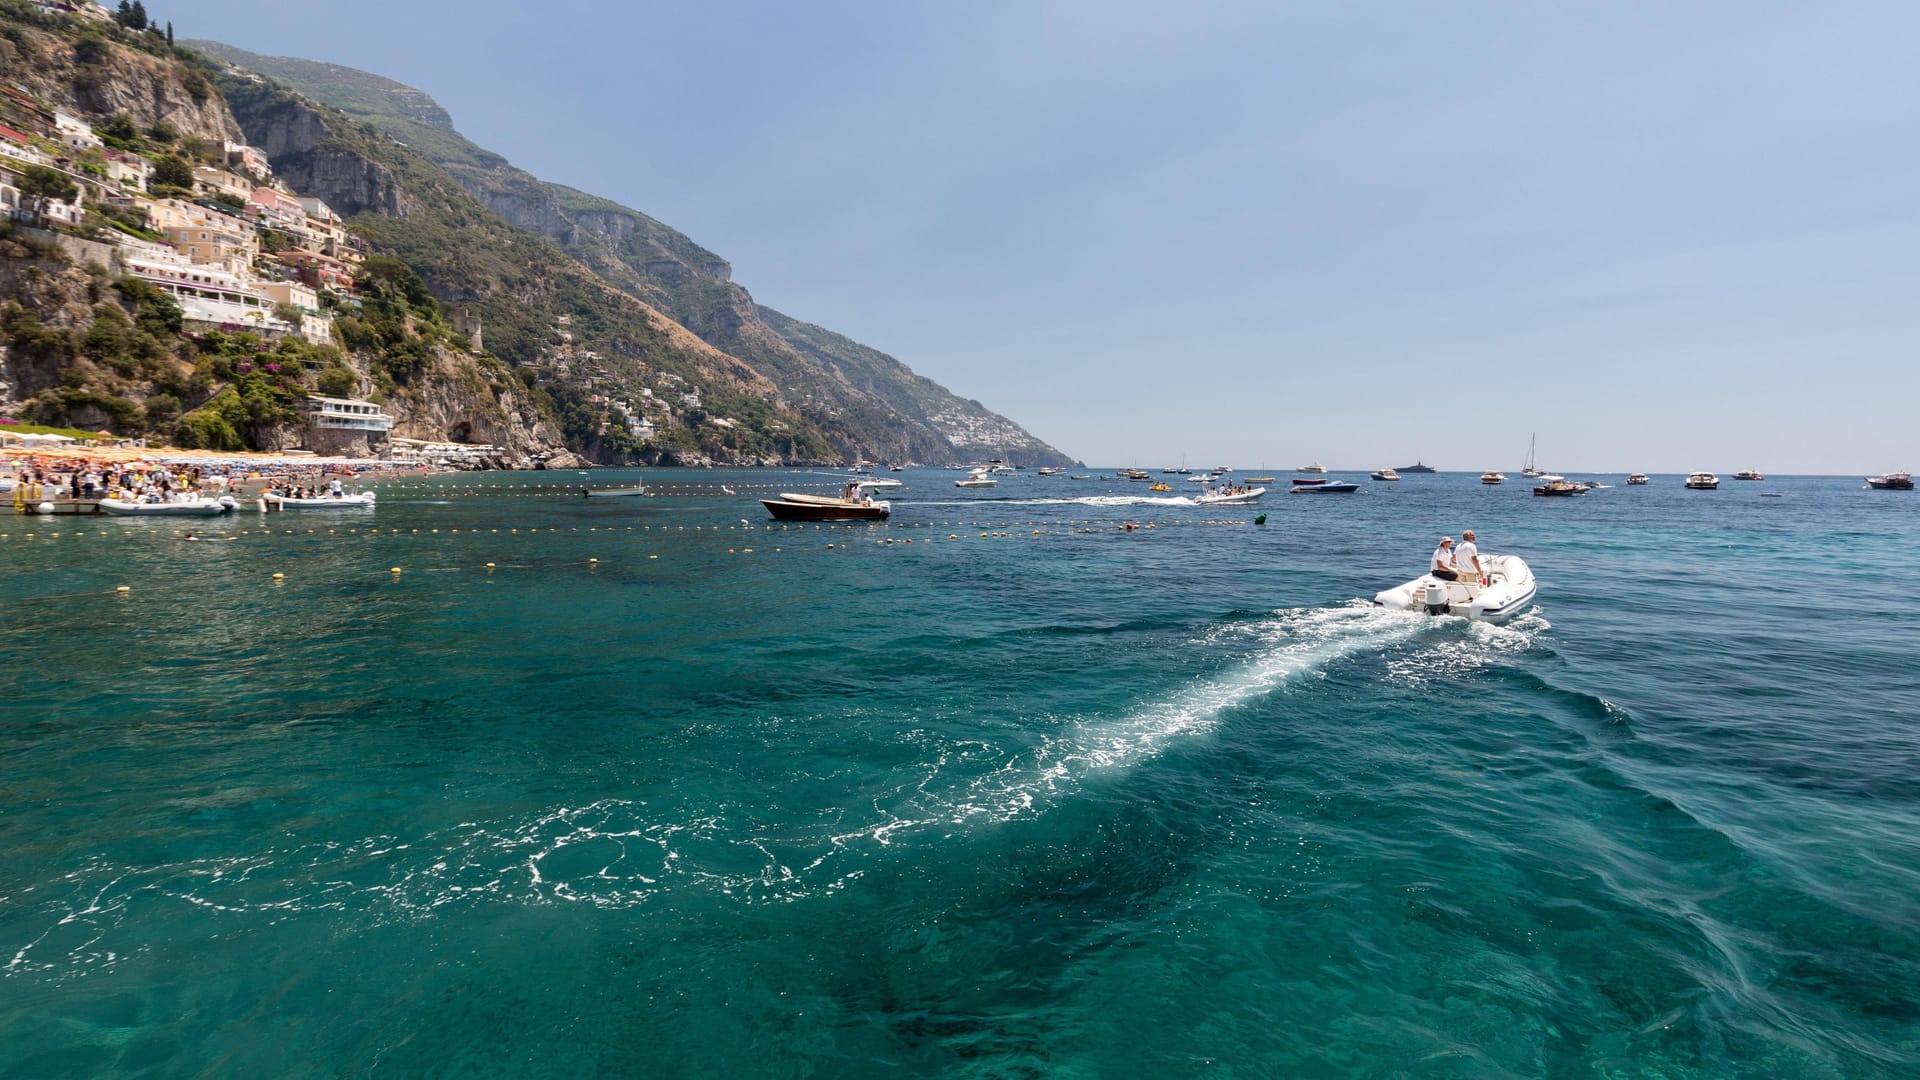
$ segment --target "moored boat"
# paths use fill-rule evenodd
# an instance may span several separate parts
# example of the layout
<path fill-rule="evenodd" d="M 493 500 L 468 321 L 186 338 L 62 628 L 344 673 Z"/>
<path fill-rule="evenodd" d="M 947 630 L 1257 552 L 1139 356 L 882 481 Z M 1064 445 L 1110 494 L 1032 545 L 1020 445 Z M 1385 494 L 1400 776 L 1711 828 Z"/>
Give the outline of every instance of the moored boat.
<path fill-rule="evenodd" d="M 1732 475 L 1732 479 L 1739 481 L 1758 481 L 1766 479 L 1762 474 L 1755 470 L 1749 469 L 1745 469 L 1736 472 Z"/>
<path fill-rule="evenodd" d="M 1438 471 L 1420 461 L 1416 461 L 1413 465 L 1402 467 L 1398 470 L 1401 473 L 1410 475 L 1417 474 L 1432 474 Z"/>
<path fill-rule="evenodd" d="M 1587 485 L 1570 481 L 1561 476 L 1549 474 L 1541 474 L 1538 478 L 1545 482 L 1533 489 L 1533 494 L 1537 496 L 1560 497 L 1583 495 L 1590 489 Z"/>
<path fill-rule="evenodd" d="M 779 499 L 761 499 L 762 504 L 775 519 L 807 521 L 882 520 L 890 516 L 890 502 L 865 497 L 856 499 L 816 496 L 793 493 L 781 493 Z"/>
<path fill-rule="evenodd" d="M 956 488 L 975 488 L 992 487 L 997 485 L 997 480 L 989 475 L 985 468 L 977 468 L 970 471 L 966 478 L 955 481 Z"/>
<path fill-rule="evenodd" d="M 124 500 L 116 498 L 98 500 L 97 506 L 101 511 L 117 516 L 142 517 L 177 516 L 196 517 L 210 517 L 232 512 L 239 506 L 232 496 L 224 495 L 217 498 L 177 495 L 165 501 Z"/>
<path fill-rule="evenodd" d="M 1391 468 L 1384 468 L 1370 472 L 1370 478 L 1376 481 L 1389 482 L 1399 481 L 1401 478 L 1398 472 Z"/>
<path fill-rule="evenodd" d="M 1517 555 L 1482 555 L 1479 560 L 1487 572 L 1488 584 L 1483 586 L 1476 581 L 1447 581 L 1425 574 L 1402 585 L 1376 594 L 1373 603 L 1377 606 L 1436 615 L 1457 615 L 1481 621 L 1498 622 L 1520 613 L 1532 605 L 1537 589 L 1531 570 Z"/>
<path fill-rule="evenodd" d="M 651 493 L 644 486 L 634 485 L 635 486 L 599 489 L 582 488 L 583 497 L 598 497 L 602 498 L 643 496 Z"/>
<path fill-rule="evenodd" d="M 1305 482 L 1296 480 L 1289 493 L 1356 493 L 1359 487 L 1356 483 L 1345 481 L 1325 481 Z"/>
<path fill-rule="evenodd" d="M 1649 484 L 1649 478 L 1647 474 L 1637 472 L 1630 474 L 1627 478 L 1626 483 L 1630 486 L 1643 486 Z"/>
<path fill-rule="evenodd" d="M 1484 485 L 1498 485 L 1503 483 L 1506 478 L 1502 472 L 1496 471 L 1489 471 L 1482 474 L 1479 481 Z"/>
<path fill-rule="evenodd" d="M 1909 491 L 1914 490 L 1914 481 L 1908 472 L 1890 472 L 1877 477 L 1866 477 L 1866 482 L 1870 488 L 1877 490 L 1902 490 Z"/>
<path fill-rule="evenodd" d="M 1328 471 L 1325 465 L 1315 462 L 1310 465 L 1298 468 L 1296 471 L 1301 473 L 1318 474 L 1323 474 Z"/>
<path fill-rule="evenodd" d="M 1694 490 L 1716 490 L 1720 481 L 1715 474 L 1703 471 L 1690 473 L 1685 482 L 1685 487 Z"/>

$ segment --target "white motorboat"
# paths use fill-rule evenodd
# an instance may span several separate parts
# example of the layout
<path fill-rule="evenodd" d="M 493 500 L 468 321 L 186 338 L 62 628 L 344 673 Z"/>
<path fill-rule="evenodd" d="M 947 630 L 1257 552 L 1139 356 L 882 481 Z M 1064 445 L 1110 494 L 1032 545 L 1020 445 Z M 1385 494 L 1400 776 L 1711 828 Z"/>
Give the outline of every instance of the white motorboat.
<path fill-rule="evenodd" d="M 1391 468 L 1384 468 L 1370 472 L 1370 478 L 1375 481 L 1388 482 L 1399 481 L 1401 478 L 1397 471 Z"/>
<path fill-rule="evenodd" d="M 99 500 L 97 505 L 100 510 L 115 516 L 146 517 L 178 516 L 189 517 L 210 517 L 232 512 L 237 509 L 238 504 L 232 496 L 224 495 L 215 498 L 178 495 L 167 501 L 143 501 L 112 498 Z"/>
<path fill-rule="evenodd" d="M 1324 474 L 1328 472 L 1327 468 L 1321 463 L 1315 462 L 1310 465 L 1298 468 L 1296 471 L 1304 474 Z"/>
<path fill-rule="evenodd" d="M 1197 505 L 1227 505 L 1251 503 L 1259 499 L 1267 491 L 1264 486 L 1245 489 L 1233 489 L 1221 490 L 1209 489 L 1193 499 Z"/>
<path fill-rule="evenodd" d="M 905 486 L 903 482 L 889 478 L 873 477 L 871 478 L 863 478 L 858 482 L 860 488 L 866 490 L 899 489 Z"/>
<path fill-rule="evenodd" d="M 635 486 L 600 489 L 582 488 L 582 495 L 586 497 L 608 498 L 617 497 L 635 497 L 648 495 L 652 493 L 642 485 Z"/>
<path fill-rule="evenodd" d="M 1627 477 L 1626 482 L 1629 486 L 1643 486 L 1649 484 L 1649 478 L 1647 474 L 1635 472 L 1631 474 Z"/>
<path fill-rule="evenodd" d="M 1457 615 L 1488 622 L 1504 621 L 1531 606 L 1537 593 L 1535 579 L 1525 561 L 1514 555 L 1481 555 L 1480 562 L 1487 570 L 1489 583 L 1485 586 L 1465 580 L 1447 581 L 1425 574 L 1400 586 L 1379 593 L 1373 598 L 1376 606 L 1436 615 Z"/>
<path fill-rule="evenodd" d="M 1710 472 L 1695 472 L 1688 475 L 1685 484 L 1686 488 L 1696 490 L 1713 490 L 1717 489 L 1719 482 L 1718 476 Z"/>
<path fill-rule="evenodd" d="M 1211 484 L 1216 478 L 1209 474 L 1193 474 L 1185 477 L 1185 481 L 1190 483 Z"/>
<path fill-rule="evenodd" d="M 1484 485 L 1498 485 L 1503 483 L 1506 478 L 1502 472 L 1496 471 L 1490 471 L 1482 474 L 1479 481 Z"/>
<path fill-rule="evenodd" d="M 274 509 L 282 510 L 335 509 L 374 508 L 376 496 L 373 491 L 356 493 L 323 494 L 312 497 L 300 497 L 266 493 L 261 496 L 259 502 L 262 510 Z"/>
<path fill-rule="evenodd" d="M 960 488 L 980 488 L 997 486 L 997 480 L 988 474 L 988 470 L 984 468 L 977 468 L 969 472 L 965 478 L 955 481 L 955 487 Z"/>

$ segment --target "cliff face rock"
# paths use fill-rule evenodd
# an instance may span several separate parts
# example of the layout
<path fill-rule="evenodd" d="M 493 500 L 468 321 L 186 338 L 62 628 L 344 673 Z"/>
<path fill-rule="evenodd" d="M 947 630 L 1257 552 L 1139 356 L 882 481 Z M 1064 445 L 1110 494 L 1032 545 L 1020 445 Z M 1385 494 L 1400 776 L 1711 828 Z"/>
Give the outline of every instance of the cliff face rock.
<path fill-rule="evenodd" d="M 90 42 L 84 46 L 64 36 L 24 26 L 13 27 L 0 45 L 0 76 L 60 109 L 79 115 L 109 116 L 125 111 L 143 131 L 165 123 L 186 139 L 241 140 L 242 136 L 217 89 L 199 72 L 198 65 L 182 57 L 154 55 L 111 40 Z"/>
<path fill-rule="evenodd" d="M 250 139 L 271 158 L 276 174 L 298 192 L 321 198 L 343 217 L 370 211 L 384 216 L 405 217 L 413 206 L 390 170 L 338 145 L 327 119 L 297 98 L 242 86 L 230 98 L 232 114 Z"/>

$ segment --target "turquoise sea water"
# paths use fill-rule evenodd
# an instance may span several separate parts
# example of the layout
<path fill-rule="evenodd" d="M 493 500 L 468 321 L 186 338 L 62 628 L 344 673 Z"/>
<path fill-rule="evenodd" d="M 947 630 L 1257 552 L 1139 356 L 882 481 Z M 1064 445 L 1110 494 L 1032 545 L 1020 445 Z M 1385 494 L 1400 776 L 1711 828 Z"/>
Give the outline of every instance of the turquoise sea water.
<path fill-rule="evenodd" d="M 1355 497 L 1269 495 L 1258 511 L 1139 503 L 1145 486 L 1017 477 L 990 491 L 955 491 L 951 472 L 911 472 L 890 527 L 770 527 L 752 496 L 833 478 L 768 472 L 494 474 L 385 485 L 378 511 L 243 516 L 227 524 L 5 519 L 1 526 L 0 1074 L 26 1076 L 642 1075 L 647 1076 L 1910 1076 L 1920 1072 L 1919 500 L 1843 478 L 1789 478 L 1688 493 L 1673 476 L 1557 501 L 1451 474 L 1369 484 Z M 1437 536 L 1471 527 L 1486 551 L 1521 553 L 1541 580 L 1538 611 L 1503 628 L 1374 610 L 1358 600 L 1420 572 Z M 670 495 L 593 501 L 529 485 L 626 483 L 640 475 Z M 231 543 L 179 543 L 180 528 L 243 536 Z"/>

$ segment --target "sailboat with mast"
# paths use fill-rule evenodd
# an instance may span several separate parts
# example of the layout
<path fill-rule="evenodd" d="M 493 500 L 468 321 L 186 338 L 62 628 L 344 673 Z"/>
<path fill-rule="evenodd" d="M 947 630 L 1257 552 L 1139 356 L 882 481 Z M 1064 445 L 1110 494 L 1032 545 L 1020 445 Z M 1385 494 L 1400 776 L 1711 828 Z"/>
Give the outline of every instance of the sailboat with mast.
<path fill-rule="evenodd" d="M 1535 477 L 1541 475 L 1536 465 L 1536 458 L 1535 454 L 1537 438 L 1537 432 L 1530 437 L 1529 450 L 1525 460 L 1521 475 L 1527 477 Z"/>

